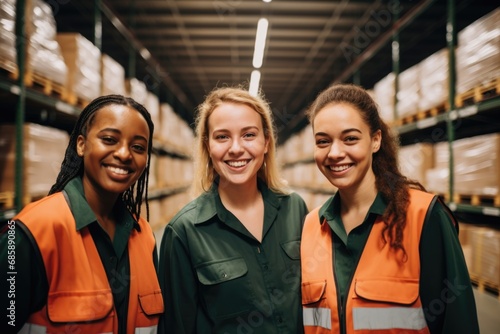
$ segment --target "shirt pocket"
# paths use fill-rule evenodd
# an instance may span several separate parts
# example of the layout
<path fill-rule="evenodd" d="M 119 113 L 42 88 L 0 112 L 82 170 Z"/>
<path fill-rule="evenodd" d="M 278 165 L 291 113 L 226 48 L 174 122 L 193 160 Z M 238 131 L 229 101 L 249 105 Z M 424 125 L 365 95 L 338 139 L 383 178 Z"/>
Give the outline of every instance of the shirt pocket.
<path fill-rule="evenodd" d="M 220 259 L 200 264 L 196 268 L 197 276 L 201 286 L 201 292 L 208 312 L 214 319 L 223 319 L 233 317 L 242 313 L 248 312 L 252 307 L 253 293 L 251 287 L 251 282 L 247 279 L 248 268 L 245 260 L 241 257 L 234 257 L 232 258 Z"/>
<path fill-rule="evenodd" d="M 283 242 L 281 243 L 281 247 L 287 256 L 286 260 L 291 261 L 289 260 L 296 261 L 300 260 L 300 240 L 293 240 L 291 241 Z"/>
<path fill-rule="evenodd" d="M 302 305 L 306 306 L 310 306 L 320 302 L 326 298 L 325 294 L 326 290 L 326 280 L 318 280 L 316 281 L 301 282 L 301 289 Z"/>
<path fill-rule="evenodd" d="M 101 320 L 108 316 L 113 310 L 113 299 L 111 290 L 105 289 L 106 290 L 82 291 L 53 292 L 49 293 L 47 301 L 47 313 L 50 320 L 55 323 L 82 322 L 96 321 Z"/>
<path fill-rule="evenodd" d="M 392 303 L 407 305 L 413 304 L 419 297 L 419 279 L 403 278 L 398 278 L 384 277 L 382 278 L 358 278 L 354 283 L 355 298 L 362 298 L 366 300 L 377 302 Z"/>

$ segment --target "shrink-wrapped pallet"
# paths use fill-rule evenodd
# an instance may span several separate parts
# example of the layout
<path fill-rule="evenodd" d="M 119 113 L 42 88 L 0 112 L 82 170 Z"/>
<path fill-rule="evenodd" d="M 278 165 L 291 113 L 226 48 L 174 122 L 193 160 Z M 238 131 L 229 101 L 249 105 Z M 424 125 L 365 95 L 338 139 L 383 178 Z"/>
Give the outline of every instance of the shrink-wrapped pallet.
<path fill-rule="evenodd" d="M 378 104 L 380 116 L 385 122 L 390 123 L 394 120 L 394 113 L 395 91 L 395 75 L 391 72 L 382 79 L 375 84 L 373 90 L 374 98 L 376 103 Z"/>
<path fill-rule="evenodd" d="M 402 147 L 399 149 L 399 162 L 403 175 L 407 176 L 408 178 L 416 180 L 426 187 L 426 174 L 429 169 L 433 168 L 434 164 L 434 158 L 433 145 L 429 143 L 419 143 Z"/>
<path fill-rule="evenodd" d="M 433 149 L 434 155 L 434 167 L 426 171 L 425 176 L 425 184 L 428 191 L 440 194 L 449 194 L 449 172 L 450 168 L 449 163 L 449 146 L 448 142 L 440 142 L 433 145 Z"/>
<path fill-rule="evenodd" d="M 101 95 L 117 94 L 122 95 L 126 95 L 125 84 L 125 70 L 123 66 L 115 60 L 109 56 L 104 53 L 101 58 Z"/>
<path fill-rule="evenodd" d="M 500 133 L 495 133 L 456 140 L 453 144 L 454 154 L 454 162 L 455 192 L 459 194 L 474 195 L 499 195 L 500 181 Z"/>
<path fill-rule="evenodd" d="M 17 52 L 16 51 L 16 33 L 15 29 L 16 11 L 16 0 L 2 0 L 0 3 L 0 61 L 2 66 L 11 72 L 15 72 L 17 70 L 16 59 Z"/>
<path fill-rule="evenodd" d="M 419 64 L 420 72 L 419 78 L 420 96 L 418 107 L 421 112 L 435 107 L 444 106 L 448 99 L 449 85 L 449 60 L 448 58 L 449 54 L 448 49 L 442 49 L 425 59 Z"/>
<path fill-rule="evenodd" d="M 397 93 L 397 114 L 398 118 L 402 118 L 416 114 L 419 110 L 418 109 L 420 96 L 419 75 L 420 68 L 419 64 L 418 64 L 411 67 L 400 73 L 398 78 L 399 84 L 399 89 Z"/>
<path fill-rule="evenodd" d="M 57 29 L 55 19 L 51 7 L 45 2 L 41 0 L 29 0 L 27 4 L 26 34 L 27 38 L 26 70 L 29 75 L 35 74 L 59 84 L 64 85 L 66 81 L 68 73 L 68 69 L 65 63 L 60 46 L 57 40 Z"/>
<path fill-rule="evenodd" d="M 147 96 L 148 91 L 145 83 L 135 78 L 129 78 L 125 80 L 126 86 L 126 94 L 131 97 L 136 101 L 141 104 L 145 104 Z"/>
<path fill-rule="evenodd" d="M 498 289 L 500 284 L 500 231 L 487 227 L 474 227 L 469 232 L 471 247 L 470 265 L 468 267 L 470 273 L 473 278 L 482 283 L 485 283 Z"/>
<path fill-rule="evenodd" d="M 496 79 L 500 79 L 500 8 L 497 9 L 479 19 L 462 30 L 458 34 L 458 46 L 456 54 L 457 90 L 458 94 L 464 93 L 474 88 L 490 82 Z"/>
<path fill-rule="evenodd" d="M 24 195 L 30 198 L 36 198 L 46 195 L 55 182 L 60 169 L 69 140 L 69 135 L 65 131 L 37 124 L 27 123 L 23 126 L 23 167 L 22 176 L 24 187 Z M 15 186 L 16 132 L 16 125 L 9 124 L 2 124 L 0 127 L 0 150 L 2 153 L 0 156 L 0 192 L 15 192 Z"/>
<path fill-rule="evenodd" d="M 94 44 L 79 33 L 58 33 L 57 38 L 63 54 L 65 62 L 68 68 L 68 73 L 66 83 L 68 98 L 68 102 L 75 103 L 80 99 L 87 101 L 92 100 L 100 95 L 101 87 L 101 72 L 100 68 L 101 64 L 101 52 Z"/>
<path fill-rule="evenodd" d="M 162 141 L 168 148 L 185 155 L 191 156 L 194 145 L 194 133 L 186 121 L 181 118 L 178 114 L 176 114 L 170 105 L 166 103 L 161 103 L 160 108 L 161 130 L 160 137 Z"/>
<path fill-rule="evenodd" d="M 161 136 L 161 128 L 160 109 L 160 105 L 159 98 L 154 94 L 148 91 L 146 97 L 145 101 L 144 106 L 147 109 L 151 116 L 152 121 L 154 125 L 154 138 L 160 138 Z"/>

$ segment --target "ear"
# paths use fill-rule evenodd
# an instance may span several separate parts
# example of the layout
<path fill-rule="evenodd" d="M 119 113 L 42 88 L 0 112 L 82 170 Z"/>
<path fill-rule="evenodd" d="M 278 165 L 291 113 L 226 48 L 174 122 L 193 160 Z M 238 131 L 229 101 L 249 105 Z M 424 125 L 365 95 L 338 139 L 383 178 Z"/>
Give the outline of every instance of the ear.
<path fill-rule="evenodd" d="M 78 156 L 83 157 L 85 148 L 85 138 L 81 135 L 80 135 L 77 137 L 76 150 Z"/>
<path fill-rule="evenodd" d="M 375 153 L 379 151 L 381 144 L 382 137 L 381 130 L 377 130 L 372 137 L 372 153 Z"/>

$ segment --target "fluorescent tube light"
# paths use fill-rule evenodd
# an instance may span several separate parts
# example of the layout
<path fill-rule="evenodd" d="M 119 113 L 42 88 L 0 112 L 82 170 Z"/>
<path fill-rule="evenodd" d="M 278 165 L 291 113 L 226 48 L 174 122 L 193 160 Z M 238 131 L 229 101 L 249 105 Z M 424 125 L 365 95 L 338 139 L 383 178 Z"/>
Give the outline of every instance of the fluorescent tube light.
<path fill-rule="evenodd" d="M 260 80 L 261 74 L 259 70 L 253 70 L 251 74 L 249 89 L 249 93 L 253 96 L 257 96 L 258 95 Z"/>
<path fill-rule="evenodd" d="M 264 18 L 260 18 L 258 22 L 257 29 L 255 44 L 253 60 L 253 67 L 259 69 L 262 65 L 266 39 L 268 26 L 268 20 Z"/>

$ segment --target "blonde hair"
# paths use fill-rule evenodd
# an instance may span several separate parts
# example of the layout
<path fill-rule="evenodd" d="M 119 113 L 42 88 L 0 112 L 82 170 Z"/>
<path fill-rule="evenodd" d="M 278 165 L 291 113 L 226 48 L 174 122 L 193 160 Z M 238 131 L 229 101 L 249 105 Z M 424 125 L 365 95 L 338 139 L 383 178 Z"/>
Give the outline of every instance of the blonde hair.
<path fill-rule="evenodd" d="M 241 87 L 220 87 L 213 90 L 207 95 L 204 102 L 198 106 L 198 111 L 195 122 L 196 142 L 194 150 L 195 167 L 193 187 L 193 195 L 196 196 L 209 190 L 217 175 L 210 158 L 208 150 L 208 120 L 214 109 L 225 103 L 229 103 L 242 104 L 248 106 L 257 112 L 261 117 L 265 137 L 268 141 L 268 152 L 265 154 L 263 166 L 258 170 L 258 177 L 265 182 L 270 189 L 276 192 L 285 194 L 289 192 L 286 187 L 286 182 L 280 177 L 278 165 L 276 161 L 276 142 L 274 126 L 270 108 L 268 104 L 262 96 L 252 96 L 248 91 Z"/>

